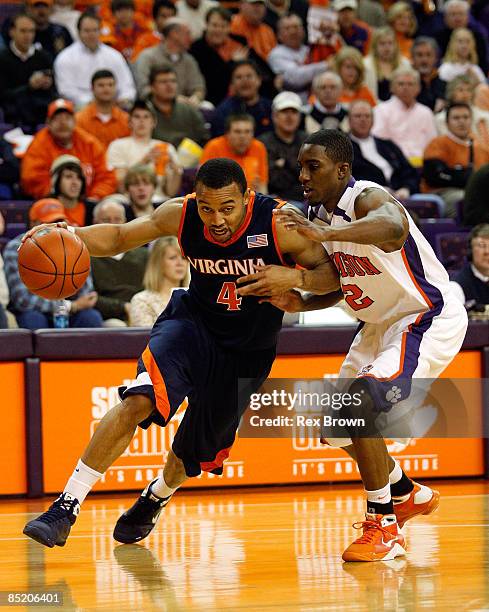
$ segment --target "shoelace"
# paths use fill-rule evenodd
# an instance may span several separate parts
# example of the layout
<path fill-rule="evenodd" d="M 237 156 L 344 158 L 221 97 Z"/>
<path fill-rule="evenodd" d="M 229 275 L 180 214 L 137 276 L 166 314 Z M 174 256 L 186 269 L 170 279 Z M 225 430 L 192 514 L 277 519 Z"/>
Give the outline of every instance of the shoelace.
<path fill-rule="evenodd" d="M 49 509 L 38 518 L 38 520 L 48 523 L 51 523 L 61 519 L 66 518 L 66 513 L 72 512 L 72 504 L 64 503 L 60 503 L 50 507 Z"/>
<path fill-rule="evenodd" d="M 368 520 L 364 520 L 366 521 L 357 522 L 352 525 L 354 529 L 364 529 L 363 533 L 356 541 L 356 543 L 371 543 L 375 536 L 375 531 L 378 530 L 386 534 L 387 536 L 392 537 L 393 534 L 378 523 L 374 521 Z"/>

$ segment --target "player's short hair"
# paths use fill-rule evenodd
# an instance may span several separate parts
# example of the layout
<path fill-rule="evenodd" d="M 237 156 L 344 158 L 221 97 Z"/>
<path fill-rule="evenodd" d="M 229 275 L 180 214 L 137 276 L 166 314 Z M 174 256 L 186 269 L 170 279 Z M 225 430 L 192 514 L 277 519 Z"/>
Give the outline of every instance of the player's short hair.
<path fill-rule="evenodd" d="M 335 163 L 347 163 L 352 166 L 353 158 L 353 149 L 351 141 L 348 134 L 336 129 L 322 129 L 308 136 L 302 144 L 306 144 L 322 146 L 325 150 L 328 157 Z"/>
<path fill-rule="evenodd" d="M 102 70 L 98 70 L 92 75 L 91 80 L 91 85 L 93 86 L 96 81 L 100 79 L 108 78 L 112 78 L 115 82 L 115 76 L 113 72 L 109 70 L 105 69 L 100 69 Z"/>
<path fill-rule="evenodd" d="M 233 182 L 237 184 L 242 194 L 244 194 L 247 188 L 247 181 L 243 170 L 237 162 L 227 158 L 215 158 L 207 161 L 198 170 L 195 180 L 195 187 L 199 183 L 212 189 L 219 189 L 231 185 Z"/>

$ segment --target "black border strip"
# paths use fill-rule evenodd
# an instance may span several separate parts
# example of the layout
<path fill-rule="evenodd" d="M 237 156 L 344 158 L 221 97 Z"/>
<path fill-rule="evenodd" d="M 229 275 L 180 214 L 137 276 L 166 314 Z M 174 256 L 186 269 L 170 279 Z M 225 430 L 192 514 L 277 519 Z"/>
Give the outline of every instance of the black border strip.
<path fill-rule="evenodd" d="M 43 462 L 42 425 L 41 395 L 40 382 L 40 360 L 37 358 L 27 358 L 25 361 L 25 388 L 26 450 L 27 456 L 26 460 L 27 474 L 27 497 L 31 498 L 36 497 L 42 497 L 44 493 Z"/>

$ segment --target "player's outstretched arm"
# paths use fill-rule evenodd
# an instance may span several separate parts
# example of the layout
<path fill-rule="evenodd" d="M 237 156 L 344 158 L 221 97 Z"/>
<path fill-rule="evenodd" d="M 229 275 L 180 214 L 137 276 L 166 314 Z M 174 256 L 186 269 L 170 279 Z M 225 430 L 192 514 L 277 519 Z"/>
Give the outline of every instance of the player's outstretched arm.
<path fill-rule="evenodd" d="M 331 307 L 335 305 L 343 299 L 343 294 L 341 290 L 323 295 L 308 294 L 302 295 L 299 291 L 292 290 L 277 296 L 267 297 L 259 300 L 260 303 L 267 302 L 286 312 L 291 313 L 319 310 Z"/>
<path fill-rule="evenodd" d="M 363 191 L 357 198 L 355 204 L 356 220 L 340 227 L 314 224 L 292 210 L 280 209 L 275 212 L 278 224 L 288 230 L 294 230 L 312 240 L 322 242 L 335 241 L 374 245 L 386 251 L 396 250 L 402 247 L 407 237 L 409 230 L 409 224 L 405 213 L 401 206 L 391 196 L 381 189 L 370 188 Z"/>
<path fill-rule="evenodd" d="M 125 252 L 146 244 L 162 236 L 171 235 L 177 235 L 182 213 L 182 198 L 176 198 L 163 204 L 155 210 L 153 214 L 145 217 L 141 217 L 124 224 L 97 224 L 86 227 L 74 228 L 75 233 L 81 238 L 86 245 L 91 256 L 100 257 L 110 256 Z M 52 224 L 45 224 L 34 227 L 23 236 L 23 241 L 28 237 L 44 229 L 52 227 L 68 227 L 64 221 Z"/>
<path fill-rule="evenodd" d="M 262 266 L 255 266 L 256 273 L 238 279 L 237 285 L 246 284 L 238 289 L 239 295 L 276 296 L 294 288 L 299 288 L 315 294 L 324 294 L 337 291 L 339 287 L 339 276 L 327 253 L 321 244 L 312 241 L 295 231 L 289 231 L 283 226 L 277 225 L 277 241 L 282 253 L 289 255 L 302 269 L 274 265 Z"/>

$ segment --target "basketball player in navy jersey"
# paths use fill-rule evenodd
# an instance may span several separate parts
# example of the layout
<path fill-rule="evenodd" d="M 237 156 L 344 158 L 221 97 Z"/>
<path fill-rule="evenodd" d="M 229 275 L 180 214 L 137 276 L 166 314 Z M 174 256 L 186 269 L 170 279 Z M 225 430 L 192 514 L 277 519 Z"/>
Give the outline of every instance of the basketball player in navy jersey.
<path fill-rule="evenodd" d="M 144 539 L 154 527 L 160 513 L 175 491 L 187 478 L 199 475 L 202 470 L 220 474 L 234 440 L 239 421 L 251 395 L 267 377 L 275 357 L 277 337 L 282 323 L 283 311 L 252 296 L 243 297 L 237 294 L 236 278 L 254 272 L 256 266 L 275 266 L 274 282 L 278 293 L 295 286 L 318 293 L 336 292 L 339 287 L 338 275 L 322 246 L 274 223 L 273 211 L 285 204 L 247 189 L 244 173 L 238 164 L 228 159 L 212 159 L 200 168 L 195 180 L 196 194 L 171 200 L 158 208 L 151 216 L 142 217 L 123 225 L 103 224 L 80 228 L 69 228 L 83 240 L 92 256 L 112 256 L 146 244 L 164 235 L 178 235 L 182 252 L 191 263 L 191 280 L 189 290 L 177 290 L 153 327 L 148 345 L 138 363 L 137 378 L 130 386 L 120 389 L 121 402 L 104 416 L 61 495 L 44 514 L 27 523 L 23 533 L 46 546 L 64 545 L 84 499 L 92 487 L 129 445 L 137 426 L 147 428 L 152 422 L 165 427 L 187 396 L 189 403 L 174 439 L 162 476 L 150 483 L 133 506 L 118 519 L 113 536 L 118 542 L 131 543 Z M 247 385 L 238 387 L 238 379 L 247 379 Z M 27 235 L 51 226 L 41 225 Z M 303 268 L 295 269 L 295 262 Z"/>
<path fill-rule="evenodd" d="M 309 207 L 309 220 L 292 210 L 279 210 L 274 213 L 280 225 L 324 245 L 338 271 L 346 308 L 362 322 L 339 373 L 340 379 L 352 379 L 350 393 L 362 392 L 364 400 L 357 411 L 346 411 L 346 415 L 365 419 L 368 429 L 349 427 L 350 438 L 328 438 L 326 443 L 343 448 L 357 461 L 367 496 L 367 520 L 357 525 L 364 532 L 343 553 L 344 561 L 366 561 L 389 560 L 405 553 L 405 541 L 400 529 L 406 521 L 418 515 L 431 513 L 438 507 L 439 493 L 409 479 L 395 460 L 388 455 L 385 441 L 374 425 L 379 413 L 400 410 L 404 400 L 409 401 L 412 378 L 434 379 L 439 376 L 459 351 L 467 328 L 467 314 L 452 292 L 447 273 L 404 207 L 379 185 L 368 181 L 355 181 L 351 174 L 353 152 L 350 138 L 338 130 L 320 130 L 306 139 L 299 153 L 300 178 Z M 331 296 L 316 295 L 305 297 L 293 292 L 266 299 L 289 312 L 321 309 L 331 304 Z M 240 279 L 248 284 L 238 291 L 243 295 L 274 295 L 276 269 L 266 268 Z"/>

